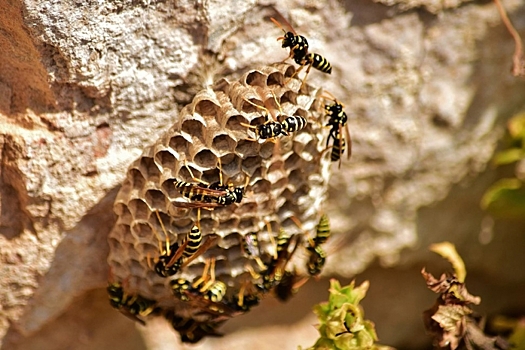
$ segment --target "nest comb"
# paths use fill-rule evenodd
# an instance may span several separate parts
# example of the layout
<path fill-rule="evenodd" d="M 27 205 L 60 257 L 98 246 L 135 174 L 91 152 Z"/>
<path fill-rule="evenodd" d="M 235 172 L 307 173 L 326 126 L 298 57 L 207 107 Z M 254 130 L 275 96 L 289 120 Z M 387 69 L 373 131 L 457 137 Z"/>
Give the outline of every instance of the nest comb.
<path fill-rule="evenodd" d="M 213 86 L 199 92 L 190 104 L 183 108 L 176 123 L 153 145 L 145 149 L 142 155 L 130 165 L 126 178 L 116 199 L 114 208 L 118 218 L 115 226 L 109 236 L 110 253 L 108 261 L 114 280 L 125 281 L 126 292 L 137 294 L 156 301 L 161 309 L 192 313 L 187 304 L 173 296 L 169 284 L 170 279 L 182 277 L 190 281 L 201 276 L 206 259 L 212 257 L 216 259 L 215 278 L 227 284 L 229 293 L 238 293 L 240 284 L 253 278 L 247 271 L 248 264 L 257 270 L 253 257 L 247 256 L 241 246 L 246 233 L 257 232 L 261 260 L 268 261 L 275 252 L 275 240 L 281 228 L 290 234 L 313 235 L 321 214 L 321 207 L 326 197 L 330 162 L 323 154 L 328 134 L 322 123 L 324 115 L 320 99 L 322 91 L 306 85 L 301 88 L 301 81 L 292 77 L 295 70 L 293 66 L 282 63 L 248 71 L 237 81 L 220 80 Z M 177 207 L 174 202 L 187 200 L 175 189 L 174 182 L 178 180 L 193 182 L 189 168 L 195 177 L 211 183 L 222 177 L 224 183 L 242 186 L 247 183 L 246 194 L 241 203 L 208 210 L 200 210 L 200 226 L 203 236 L 215 235 L 218 242 L 172 278 L 162 278 L 155 273 L 148 262 L 148 256 L 155 259 L 159 254 L 159 240 L 167 233 L 171 242 L 182 242 L 197 219 L 197 210 Z M 272 106 L 274 111 L 280 106 L 285 115 L 298 115 L 307 119 L 308 125 L 301 130 L 279 138 L 277 142 L 249 140 L 256 137 L 253 131 L 240 123 L 255 125 L 265 123 L 264 111 L 252 104 Z M 305 252 L 299 248 L 292 263 L 300 269 L 305 263 Z M 158 213 L 167 231 L 163 232 L 155 211 Z M 303 230 L 297 226 L 292 217 L 297 218 L 302 224 Z"/>

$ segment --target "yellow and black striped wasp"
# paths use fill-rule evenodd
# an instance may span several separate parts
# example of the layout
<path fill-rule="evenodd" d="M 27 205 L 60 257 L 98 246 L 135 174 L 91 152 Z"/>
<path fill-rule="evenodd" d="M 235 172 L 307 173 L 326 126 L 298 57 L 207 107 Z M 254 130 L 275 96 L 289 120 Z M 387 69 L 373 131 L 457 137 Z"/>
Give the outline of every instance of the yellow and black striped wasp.
<path fill-rule="evenodd" d="M 303 86 L 312 66 L 322 72 L 329 74 L 332 72 L 332 67 L 328 60 L 319 54 L 308 52 L 309 48 L 309 45 L 305 37 L 297 34 L 291 25 L 283 18 L 290 29 L 290 31 L 285 30 L 281 24 L 275 18 L 270 18 L 272 22 L 278 26 L 285 33 L 284 36 L 278 38 L 277 40 L 282 40 L 282 48 L 290 48 L 290 52 L 288 58 L 291 58 L 301 67 L 294 73 L 290 79 L 301 71 L 306 66 L 308 66 L 305 76 L 302 82 Z"/>
<path fill-rule="evenodd" d="M 181 278 L 170 281 L 173 294 L 185 302 L 193 298 L 191 297 L 201 297 L 206 300 L 209 300 L 214 303 L 221 302 L 225 295 L 227 287 L 225 283 L 221 281 L 217 281 L 215 278 L 215 257 L 207 260 L 201 277 L 197 279 L 192 283 L 186 280 Z"/>
<path fill-rule="evenodd" d="M 324 266 L 327 256 L 321 245 L 327 241 L 331 234 L 329 220 L 327 215 L 323 214 L 320 219 L 316 229 L 316 235 L 313 239 L 309 239 L 309 246 L 306 247 L 310 254 L 309 258 L 307 262 L 307 267 L 308 273 L 312 276 L 317 276 L 321 271 Z"/>
<path fill-rule="evenodd" d="M 247 293 L 247 289 L 251 287 L 253 290 L 253 283 L 250 281 L 245 281 L 241 285 L 239 292 L 230 299 L 226 304 L 232 309 L 240 313 L 244 313 L 249 311 L 253 307 L 259 304 L 261 299 L 257 291 L 249 293 Z"/>
<path fill-rule="evenodd" d="M 254 130 L 258 139 L 249 139 L 247 140 L 256 141 L 259 139 L 266 140 L 273 140 L 280 136 L 287 136 L 291 133 L 302 130 L 307 124 L 307 120 L 303 117 L 298 115 L 293 115 L 291 116 L 283 114 L 281 106 L 272 90 L 272 95 L 279 111 L 279 115 L 275 116 L 271 113 L 269 109 L 264 106 L 258 105 L 250 101 L 245 99 L 245 101 L 264 111 L 266 115 L 266 120 L 264 124 L 254 126 L 243 123 L 240 124 Z M 270 114 L 275 119 L 270 121 Z"/>
<path fill-rule="evenodd" d="M 276 244 L 276 255 L 268 265 L 266 270 L 262 274 L 262 283 L 258 284 L 257 287 L 263 294 L 269 292 L 281 282 L 286 273 L 286 266 L 298 247 L 300 242 L 300 235 L 295 235 L 289 236 L 281 227 Z M 288 248 L 292 245 L 292 249 Z"/>
<path fill-rule="evenodd" d="M 109 282 L 106 289 L 109 297 L 109 301 L 111 306 L 119 311 L 124 315 L 134 321 L 138 321 L 141 325 L 145 325 L 145 322 L 142 318 L 159 311 L 156 301 L 151 300 L 135 294 L 128 294 L 124 289 L 122 283 L 118 282 Z M 114 277 L 109 277 L 111 281 Z"/>
<path fill-rule="evenodd" d="M 327 147 L 329 147 L 330 141 L 332 141 L 331 150 L 331 162 L 339 161 L 339 169 L 341 165 L 341 157 L 344 152 L 348 144 L 347 159 L 350 159 L 352 152 L 352 142 L 347 123 L 348 118 L 344 110 L 344 105 L 336 100 L 333 96 L 328 97 L 333 101 L 333 104 L 326 104 L 325 107 L 326 115 L 330 117 L 326 125 L 327 126 L 331 127 L 327 141 Z M 343 134 L 343 127 L 344 129 L 347 141 L 345 141 L 345 137 Z"/>
<path fill-rule="evenodd" d="M 189 166 L 185 165 L 193 180 L 197 181 L 199 183 L 190 183 L 182 181 L 176 181 L 174 185 L 184 197 L 188 198 L 193 202 L 173 202 L 174 206 L 185 208 L 197 208 L 212 209 L 217 207 L 226 206 L 236 203 L 240 203 L 245 195 L 245 189 L 249 181 L 248 177 L 244 186 L 235 187 L 231 184 L 225 185 L 222 178 L 222 170 L 219 174 L 219 181 L 210 184 L 194 176 Z M 219 169 L 221 169 L 221 162 L 219 157 Z"/>
<path fill-rule="evenodd" d="M 207 250 L 216 242 L 217 238 L 208 236 L 205 242 L 203 243 L 203 237 L 200 229 L 198 225 L 194 225 L 189 233 L 180 245 L 176 242 L 170 244 L 169 235 L 157 210 L 156 212 L 157 218 L 165 236 L 165 247 L 162 247 L 162 239 L 158 237 L 160 245 L 160 254 L 154 266 L 154 270 L 159 276 L 164 277 L 175 275 L 177 273 L 184 267 Z"/>

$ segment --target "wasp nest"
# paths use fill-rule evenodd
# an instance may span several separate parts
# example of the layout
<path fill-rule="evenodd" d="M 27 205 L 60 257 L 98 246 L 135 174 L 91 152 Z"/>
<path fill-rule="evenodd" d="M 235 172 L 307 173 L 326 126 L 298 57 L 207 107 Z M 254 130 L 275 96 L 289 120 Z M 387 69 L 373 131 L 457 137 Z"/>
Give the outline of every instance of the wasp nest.
<path fill-rule="evenodd" d="M 293 77 L 295 69 L 287 64 L 278 64 L 249 71 L 237 81 L 232 82 L 222 79 L 212 87 L 201 91 L 180 113 L 179 120 L 153 146 L 146 148 L 141 156 L 131 164 L 115 203 L 118 220 L 109 237 L 110 252 L 108 260 L 113 280 L 121 283 L 126 293 L 140 296 L 155 301 L 159 308 L 187 317 L 197 317 L 194 307 L 174 296 L 170 286 L 170 280 L 181 278 L 192 281 L 202 276 L 205 263 L 213 257 L 215 264 L 215 279 L 227 285 L 226 299 L 239 293 L 241 286 L 247 282 L 255 284 L 253 271 L 262 272 L 256 260 L 266 263 L 275 257 L 277 237 L 281 228 L 290 235 L 313 235 L 320 216 L 321 208 L 326 196 L 330 161 L 324 152 L 328 133 L 321 120 L 324 115 L 320 100 L 321 91 L 306 85 L 301 87 L 301 81 Z M 214 238 L 215 243 L 173 277 L 163 278 L 156 273 L 153 268 L 167 240 L 181 244 L 195 224 L 199 226 L 204 240 Z M 236 187 L 247 186 L 241 203 L 200 209 L 183 207 L 189 201 L 175 186 L 178 180 L 196 184 L 197 179 L 210 183 L 221 181 L 223 185 L 231 184 Z M 281 115 L 304 117 L 308 123 L 303 129 L 271 140 L 259 139 L 255 129 L 246 127 L 264 124 L 272 116 L 277 118 Z M 287 269 L 304 269 L 306 248 L 304 239 Z M 244 239 L 254 232 L 259 243 L 258 257 L 246 251 Z"/>

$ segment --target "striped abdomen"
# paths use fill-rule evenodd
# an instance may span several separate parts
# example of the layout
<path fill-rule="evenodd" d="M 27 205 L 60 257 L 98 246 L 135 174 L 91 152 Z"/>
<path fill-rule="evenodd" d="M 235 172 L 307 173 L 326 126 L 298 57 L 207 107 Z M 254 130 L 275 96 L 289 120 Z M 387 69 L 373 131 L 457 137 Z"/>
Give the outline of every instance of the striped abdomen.
<path fill-rule="evenodd" d="M 306 58 L 306 61 L 310 64 L 315 68 L 325 73 L 330 74 L 331 74 L 332 70 L 332 67 L 330 63 L 322 56 L 316 53 L 309 53 Z"/>
<path fill-rule="evenodd" d="M 302 129 L 307 125 L 307 121 L 304 117 L 298 116 L 289 116 L 281 123 L 284 130 L 288 132 L 294 132 L 298 131 Z"/>
<path fill-rule="evenodd" d="M 333 162 L 338 161 L 340 160 L 340 156 L 344 153 L 346 144 L 345 141 L 344 137 L 341 136 L 333 139 L 332 149 L 331 156 L 331 161 Z"/>
<path fill-rule="evenodd" d="M 331 232 L 330 231 L 330 225 L 328 216 L 325 214 L 323 214 L 320 219 L 316 229 L 316 236 L 314 240 L 315 245 L 320 245 L 326 242 L 330 236 Z"/>
<path fill-rule="evenodd" d="M 188 242 L 182 255 L 183 258 L 188 258 L 194 255 L 198 250 L 201 245 L 202 241 L 202 234 L 198 226 L 194 225 L 191 230 L 190 233 L 186 236 L 186 240 L 188 240 Z"/>

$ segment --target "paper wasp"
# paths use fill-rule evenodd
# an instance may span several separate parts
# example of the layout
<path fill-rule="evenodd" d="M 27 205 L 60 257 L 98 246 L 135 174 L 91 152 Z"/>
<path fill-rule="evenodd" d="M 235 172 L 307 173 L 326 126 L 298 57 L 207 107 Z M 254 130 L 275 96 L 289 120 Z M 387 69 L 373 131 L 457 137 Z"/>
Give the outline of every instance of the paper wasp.
<path fill-rule="evenodd" d="M 225 282 L 215 280 L 215 257 L 207 260 L 201 277 L 197 279 L 192 283 L 182 278 L 170 281 L 173 294 L 178 297 L 183 301 L 189 301 L 199 308 L 203 309 L 202 313 L 213 314 L 216 321 L 218 316 L 231 317 L 237 312 L 221 302 L 226 294 L 227 287 Z"/>
<path fill-rule="evenodd" d="M 164 314 L 166 319 L 170 322 L 172 326 L 180 335 L 182 342 L 187 343 L 196 343 L 206 336 L 211 336 L 220 337 L 223 335 L 217 332 L 216 328 L 218 328 L 225 321 L 215 322 L 203 322 L 197 321 L 191 318 L 186 318 L 175 315 L 174 311 L 170 311 Z"/>
<path fill-rule="evenodd" d="M 192 283 L 190 288 L 185 289 L 190 293 L 201 295 L 204 299 L 209 300 L 215 303 L 222 301 L 223 297 L 225 296 L 227 287 L 225 283 L 215 280 L 215 257 L 207 260 L 204 268 L 202 276 Z"/>
<path fill-rule="evenodd" d="M 253 289 L 253 285 L 250 281 L 246 281 L 242 285 L 237 295 L 233 296 L 233 298 L 226 304 L 231 308 L 242 313 L 249 311 L 253 307 L 259 304 L 260 298 L 257 293 L 252 293 L 246 294 L 246 290 L 250 285 Z"/>
<path fill-rule="evenodd" d="M 157 274 L 162 277 L 166 277 L 174 275 L 184 267 L 211 247 L 211 245 L 215 243 L 217 238 L 208 236 L 205 242 L 203 243 L 203 238 L 200 229 L 197 225 L 194 225 L 189 233 L 180 245 L 176 242 L 170 244 L 169 235 L 157 210 L 156 212 L 157 218 L 165 236 L 165 247 L 163 248 L 161 243 L 159 248 L 160 254 L 154 266 L 154 269 Z M 160 243 L 162 239 L 158 237 Z"/>
<path fill-rule="evenodd" d="M 347 123 L 348 118 L 343 109 L 344 105 L 336 100 L 333 96 L 328 97 L 333 101 L 333 104 L 326 104 L 325 107 L 326 115 L 329 116 L 329 122 L 325 125 L 331 127 L 327 141 L 327 147 L 329 147 L 330 140 L 332 140 L 331 162 L 339 161 L 339 169 L 341 165 L 341 157 L 345 150 L 346 143 L 345 138 L 343 135 L 343 127 L 345 130 L 346 137 L 348 140 L 348 146 L 347 159 L 350 159 L 352 152 L 352 142 Z"/>
<path fill-rule="evenodd" d="M 264 124 L 254 126 L 244 123 L 240 124 L 254 130 L 257 137 L 264 140 L 268 139 L 272 140 L 280 136 L 288 136 L 289 133 L 296 132 L 303 129 L 307 124 L 307 120 L 303 117 L 298 115 L 292 116 L 284 115 L 280 104 L 272 90 L 272 95 L 279 110 L 279 116 L 274 116 L 271 114 L 269 109 L 264 106 L 258 105 L 250 101 L 245 99 L 245 101 L 260 109 L 264 110 L 266 114 L 266 120 Z M 274 117 L 274 121 L 269 119 L 270 114 Z M 257 139 L 247 139 L 253 141 L 257 141 Z M 284 118 L 282 121 L 278 120 Z"/>
<path fill-rule="evenodd" d="M 284 36 L 277 38 L 277 40 L 282 40 L 282 48 L 290 48 L 290 52 L 288 58 L 292 58 L 300 67 L 290 78 L 291 79 L 297 74 L 306 66 L 308 66 L 305 76 L 302 82 L 303 86 L 312 66 L 324 73 L 331 74 L 332 68 L 331 64 L 322 56 L 316 53 L 308 53 L 309 46 L 307 40 L 304 36 L 297 34 L 291 25 L 283 18 L 291 31 L 285 30 L 281 24 L 275 18 L 270 18 L 274 24 L 275 24 L 285 33 Z"/>
<path fill-rule="evenodd" d="M 197 181 L 199 183 L 189 183 L 182 181 L 176 181 L 174 185 L 181 193 L 185 197 L 194 202 L 173 202 L 174 205 L 178 207 L 189 208 L 198 208 L 211 209 L 217 207 L 230 205 L 234 203 L 240 203 L 245 195 L 245 188 L 249 182 L 249 178 L 246 179 L 246 184 L 243 186 L 235 187 L 231 184 L 225 185 L 222 178 L 222 170 L 219 174 L 219 181 L 210 184 L 194 176 L 190 168 L 186 165 L 188 171 L 193 180 Z M 221 162 L 219 157 L 219 170 L 221 167 Z"/>
<path fill-rule="evenodd" d="M 276 255 L 268 265 L 266 270 L 262 274 L 262 284 L 257 285 L 258 289 L 265 293 L 271 290 L 280 283 L 286 272 L 286 265 L 292 257 L 299 244 L 300 236 L 296 235 L 289 236 L 282 228 L 277 238 L 276 251 Z M 291 244 L 293 247 L 291 251 L 288 250 Z"/>
<path fill-rule="evenodd" d="M 114 308 L 118 310 L 127 317 L 145 326 L 145 321 L 140 317 L 145 317 L 157 311 L 156 302 L 142 297 L 139 295 L 130 295 L 125 292 L 120 282 L 108 283 L 107 289 L 110 305 Z"/>
<path fill-rule="evenodd" d="M 327 215 L 323 214 L 320 219 L 316 229 L 316 235 L 313 239 L 309 239 L 309 245 L 307 248 L 310 254 L 307 264 L 308 273 L 312 276 L 318 275 L 321 271 L 325 263 L 326 257 L 327 256 L 321 245 L 327 241 L 331 234 L 329 220 Z"/>

